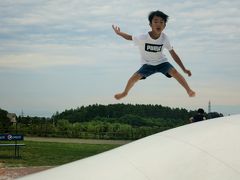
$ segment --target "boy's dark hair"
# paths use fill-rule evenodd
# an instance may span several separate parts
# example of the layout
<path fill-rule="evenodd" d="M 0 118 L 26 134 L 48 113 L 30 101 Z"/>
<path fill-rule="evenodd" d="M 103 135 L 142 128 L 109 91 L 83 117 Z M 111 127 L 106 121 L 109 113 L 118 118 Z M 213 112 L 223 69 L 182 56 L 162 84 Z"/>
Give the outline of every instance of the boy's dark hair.
<path fill-rule="evenodd" d="M 166 23 L 168 19 L 169 16 L 162 12 L 158 10 L 156 11 L 154 11 L 150 12 L 149 16 L 148 17 L 149 22 L 151 25 L 153 17 L 156 16 L 161 17 L 165 22 Z"/>

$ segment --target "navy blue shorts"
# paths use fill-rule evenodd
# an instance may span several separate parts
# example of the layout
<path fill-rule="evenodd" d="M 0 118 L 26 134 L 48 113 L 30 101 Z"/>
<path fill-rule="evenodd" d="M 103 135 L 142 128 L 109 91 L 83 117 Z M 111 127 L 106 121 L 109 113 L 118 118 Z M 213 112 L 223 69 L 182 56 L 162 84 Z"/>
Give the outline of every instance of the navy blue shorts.
<path fill-rule="evenodd" d="M 143 77 L 140 79 L 145 79 L 149 76 L 155 73 L 158 73 L 159 72 L 163 74 L 169 78 L 171 78 L 171 75 L 167 72 L 170 72 L 168 71 L 174 68 L 169 62 L 165 62 L 155 66 L 153 65 L 144 64 L 136 73 L 141 75 Z"/>

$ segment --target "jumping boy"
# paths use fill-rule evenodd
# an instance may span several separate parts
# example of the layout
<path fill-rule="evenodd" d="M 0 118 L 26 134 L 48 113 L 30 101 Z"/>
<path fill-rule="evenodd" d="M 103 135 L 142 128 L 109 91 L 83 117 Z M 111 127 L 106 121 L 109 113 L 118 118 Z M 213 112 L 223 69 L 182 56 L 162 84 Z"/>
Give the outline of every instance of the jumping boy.
<path fill-rule="evenodd" d="M 154 11 L 149 14 L 148 18 L 150 27 L 151 27 L 151 31 L 145 34 L 137 36 L 133 36 L 126 33 L 122 32 L 118 26 L 111 25 L 116 34 L 122 37 L 127 40 L 133 40 L 135 45 L 137 45 L 139 48 L 141 56 L 142 66 L 137 72 L 135 72 L 129 80 L 123 92 L 116 94 L 114 97 L 118 100 L 126 96 L 135 83 L 141 79 L 145 79 L 149 76 L 155 73 L 159 72 L 163 73 L 166 77 L 174 77 L 185 89 L 190 97 L 195 97 L 195 92 L 191 89 L 186 81 L 182 75 L 170 64 L 165 56 L 162 52 L 165 47 L 168 50 L 175 62 L 180 66 L 184 73 L 188 74 L 188 76 L 191 76 L 191 71 L 185 68 L 181 60 L 177 54 L 173 49 L 166 34 L 162 32 L 166 26 L 166 24 L 169 16 L 160 11 Z"/>

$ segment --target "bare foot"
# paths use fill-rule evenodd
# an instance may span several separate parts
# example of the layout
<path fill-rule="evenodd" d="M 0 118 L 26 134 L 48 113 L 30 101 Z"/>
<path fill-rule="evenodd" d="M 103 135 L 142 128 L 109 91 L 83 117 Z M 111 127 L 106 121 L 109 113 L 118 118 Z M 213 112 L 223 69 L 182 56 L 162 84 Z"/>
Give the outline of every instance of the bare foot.
<path fill-rule="evenodd" d="M 195 97 L 196 95 L 196 93 L 192 90 L 190 90 L 186 93 L 188 93 L 189 97 Z"/>
<path fill-rule="evenodd" d="M 115 98 L 115 99 L 119 100 L 126 96 L 128 94 L 126 93 L 122 92 L 124 93 L 119 93 L 114 96 Z"/>

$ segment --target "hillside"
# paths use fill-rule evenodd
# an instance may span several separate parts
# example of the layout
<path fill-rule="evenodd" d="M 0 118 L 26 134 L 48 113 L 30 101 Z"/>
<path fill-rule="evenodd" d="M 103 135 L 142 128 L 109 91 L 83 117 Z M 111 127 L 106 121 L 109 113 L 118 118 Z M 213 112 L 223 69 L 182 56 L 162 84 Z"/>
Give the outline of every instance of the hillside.
<path fill-rule="evenodd" d="M 195 114 L 195 111 L 189 111 L 185 109 L 165 107 L 161 105 L 148 105 L 138 104 L 134 105 L 130 104 L 111 104 L 107 105 L 93 104 L 95 105 L 84 106 L 73 109 L 66 110 L 60 113 L 56 112 L 51 118 L 35 117 L 23 117 L 19 116 L 17 119 L 18 123 L 18 132 L 22 133 L 28 136 L 58 137 L 80 138 L 91 139 L 137 139 L 162 131 L 184 125 L 190 123 L 189 118 Z M 8 124 L 9 128 L 0 124 L 0 129 L 2 133 L 7 131 L 12 132 L 16 131 L 15 124 Z M 221 114 L 216 113 L 214 114 L 210 114 L 216 117 L 221 116 Z M 2 117 L 1 122 L 6 122 L 6 118 Z M 6 113 L 4 110 L 2 114 Z"/>

